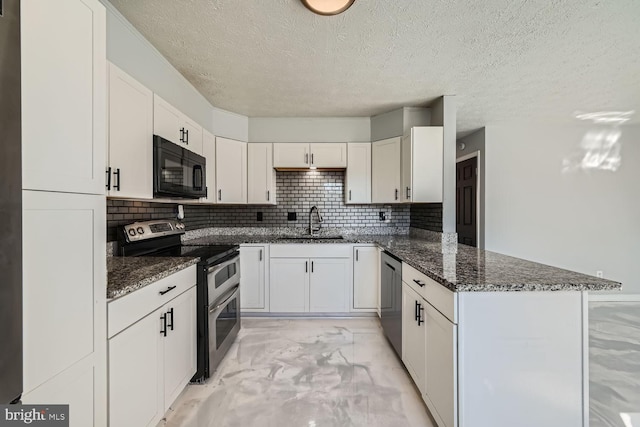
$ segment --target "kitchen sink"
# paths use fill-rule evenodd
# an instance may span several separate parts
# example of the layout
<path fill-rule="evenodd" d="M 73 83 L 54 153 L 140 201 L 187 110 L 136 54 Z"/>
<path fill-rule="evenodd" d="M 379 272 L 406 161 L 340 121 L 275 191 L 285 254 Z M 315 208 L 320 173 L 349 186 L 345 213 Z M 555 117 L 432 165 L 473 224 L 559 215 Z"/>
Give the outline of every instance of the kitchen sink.
<path fill-rule="evenodd" d="M 322 236 L 310 236 L 306 235 L 308 236 L 295 236 L 279 237 L 278 240 L 342 240 L 345 238 L 344 237 L 340 235 Z"/>

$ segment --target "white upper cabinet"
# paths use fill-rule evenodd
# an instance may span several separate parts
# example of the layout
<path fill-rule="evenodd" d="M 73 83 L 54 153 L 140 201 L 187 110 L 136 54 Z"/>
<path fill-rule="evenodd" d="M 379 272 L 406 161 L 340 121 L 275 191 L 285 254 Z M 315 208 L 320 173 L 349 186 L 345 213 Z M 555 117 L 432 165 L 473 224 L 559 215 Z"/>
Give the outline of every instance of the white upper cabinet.
<path fill-rule="evenodd" d="M 309 167 L 310 156 L 309 155 L 309 144 L 305 143 L 273 143 L 273 166 L 277 168 L 300 168 Z"/>
<path fill-rule="evenodd" d="M 373 142 L 372 145 L 372 203 L 400 203 L 401 169 L 401 137 L 395 137 L 387 139 Z"/>
<path fill-rule="evenodd" d="M 347 143 L 347 166 L 345 178 L 345 204 L 364 204 L 371 203 L 371 143 Z"/>
<path fill-rule="evenodd" d="M 309 166 L 321 168 L 343 168 L 347 167 L 347 143 L 310 143 L 310 162 Z"/>
<path fill-rule="evenodd" d="M 183 131 L 183 141 L 186 145 L 186 148 L 195 153 L 202 155 L 203 143 L 203 128 L 197 123 L 186 116 L 183 116 L 183 121 L 182 125 Z"/>
<path fill-rule="evenodd" d="M 201 126 L 192 120 L 159 96 L 154 93 L 154 134 L 158 135 L 197 154 L 202 154 L 203 136 L 203 130 Z"/>
<path fill-rule="evenodd" d="M 426 203 L 442 202 L 443 158 L 443 128 L 439 126 L 431 127 L 413 127 L 410 134 L 403 137 L 402 142 L 402 193 L 401 198 L 403 202 Z"/>
<path fill-rule="evenodd" d="M 113 64 L 109 63 L 109 103 L 108 114 L 109 144 L 107 170 L 107 189 L 110 196 L 153 199 L 153 154 L 152 149 L 153 127 L 153 92 L 144 86 Z"/>
<path fill-rule="evenodd" d="M 247 143 L 220 137 L 216 137 L 216 191 L 217 203 L 222 204 L 247 204 Z"/>
<path fill-rule="evenodd" d="M 278 168 L 308 168 L 312 167 L 325 168 L 345 168 L 347 165 L 347 150 L 346 143 L 274 143 L 273 146 L 274 153 L 273 158 L 273 167 Z"/>
<path fill-rule="evenodd" d="M 249 143 L 248 146 L 248 166 L 247 170 L 248 176 L 248 204 L 276 204 L 276 173 L 273 167 L 273 149 L 271 143 Z"/>
<path fill-rule="evenodd" d="M 202 154 L 206 162 L 205 169 L 207 193 L 207 197 L 200 200 L 206 203 L 216 203 L 217 199 L 216 190 L 216 139 L 214 135 L 203 129 L 203 143 Z"/>
<path fill-rule="evenodd" d="M 22 108 L 23 189 L 95 194 L 105 194 L 106 92 L 106 25 L 104 8 L 96 1 L 66 1 L 30 0 L 21 2 Z"/>

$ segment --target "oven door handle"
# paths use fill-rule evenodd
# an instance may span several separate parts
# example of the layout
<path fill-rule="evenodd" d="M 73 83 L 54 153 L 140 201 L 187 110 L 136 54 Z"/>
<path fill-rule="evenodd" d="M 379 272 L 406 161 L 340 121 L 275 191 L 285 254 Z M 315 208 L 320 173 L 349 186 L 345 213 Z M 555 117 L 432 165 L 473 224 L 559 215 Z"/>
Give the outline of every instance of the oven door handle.
<path fill-rule="evenodd" d="M 213 303 L 209 308 L 209 313 L 212 313 L 216 311 L 222 307 L 226 305 L 226 303 L 236 296 L 239 290 L 239 285 L 236 285 L 228 294 L 227 292 L 228 297 L 225 298 L 223 302 L 213 307 Z"/>
<path fill-rule="evenodd" d="M 212 266 L 207 269 L 207 274 L 210 274 L 215 271 L 221 270 L 231 264 L 235 263 L 239 260 L 239 256 L 235 256 L 234 258 L 228 261 Z"/>

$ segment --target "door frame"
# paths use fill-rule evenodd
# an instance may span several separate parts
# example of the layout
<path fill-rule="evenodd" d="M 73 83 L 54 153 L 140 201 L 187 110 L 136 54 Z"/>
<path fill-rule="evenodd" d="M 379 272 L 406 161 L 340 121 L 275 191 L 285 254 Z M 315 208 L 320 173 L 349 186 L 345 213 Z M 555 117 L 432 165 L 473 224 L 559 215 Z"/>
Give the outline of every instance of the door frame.
<path fill-rule="evenodd" d="M 485 243 L 483 240 L 482 248 L 480 248 L 480 222 L 482 213 L 481 204 L 481 200 L 480 196 L 481 192 L 481 184 L 480 175 L 482 171 L 480 162 L 481 156 L 481 152 L 478 150 L 456 158 L 456 165 L 460 162 L 468 160 L 475 157 L 477 158 L 477 162 L 476 185 L 477 190 L 476 193 L 476 236 L 477 248 L 484 249 Z"/>

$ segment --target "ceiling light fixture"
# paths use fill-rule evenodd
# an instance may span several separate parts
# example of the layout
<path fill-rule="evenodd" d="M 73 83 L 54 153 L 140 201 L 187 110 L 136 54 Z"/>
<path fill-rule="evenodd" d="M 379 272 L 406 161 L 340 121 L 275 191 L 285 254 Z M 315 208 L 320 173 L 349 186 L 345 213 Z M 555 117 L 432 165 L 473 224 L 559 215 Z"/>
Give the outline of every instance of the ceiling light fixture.
<path fill-rule="evenodd" d="M 304 6 L 316 14 L 328 16 L 332 15 L 336 15 L 341 13 L 351 7 L 355 0 L 301 0 Z"/>

